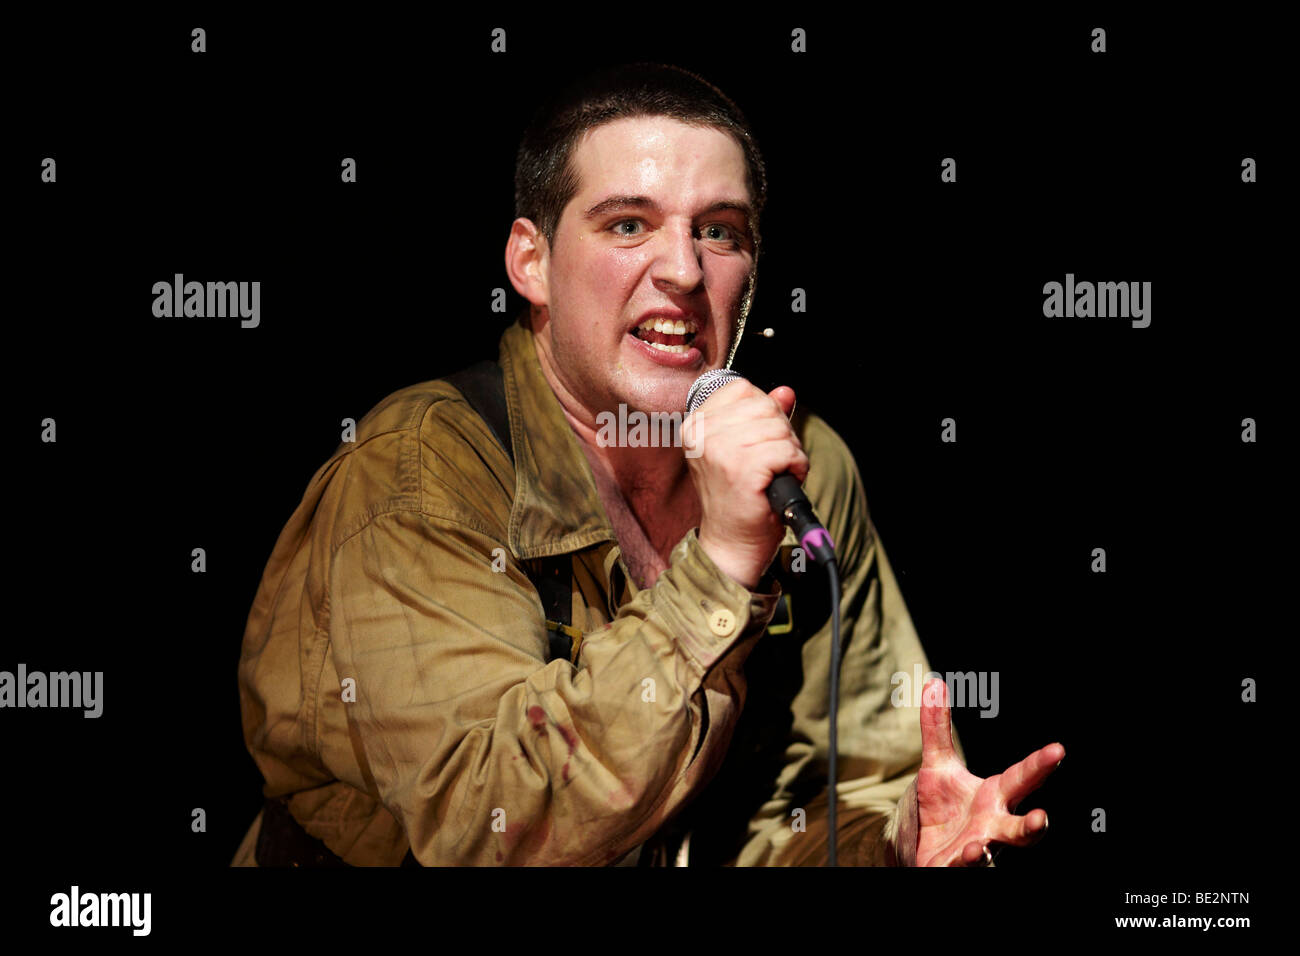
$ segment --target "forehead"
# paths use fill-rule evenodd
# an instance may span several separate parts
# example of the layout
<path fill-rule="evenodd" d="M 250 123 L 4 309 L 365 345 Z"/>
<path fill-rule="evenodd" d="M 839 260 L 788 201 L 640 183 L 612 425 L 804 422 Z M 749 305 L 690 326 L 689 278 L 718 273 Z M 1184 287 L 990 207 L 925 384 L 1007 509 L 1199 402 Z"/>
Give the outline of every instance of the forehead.
<path fill-rule="evenodd" d="M 645 194 L 660 189 L 702 190 L 724 188 L 745 192 L 746 166 L 743 151 L 730 135 L 716 128 L 692 126 L 663 115 L 619 119 L 587 131 L 574 151 L 574 164 L 579 176 L 579 194 L 584 195 L 608 189 Z"/>

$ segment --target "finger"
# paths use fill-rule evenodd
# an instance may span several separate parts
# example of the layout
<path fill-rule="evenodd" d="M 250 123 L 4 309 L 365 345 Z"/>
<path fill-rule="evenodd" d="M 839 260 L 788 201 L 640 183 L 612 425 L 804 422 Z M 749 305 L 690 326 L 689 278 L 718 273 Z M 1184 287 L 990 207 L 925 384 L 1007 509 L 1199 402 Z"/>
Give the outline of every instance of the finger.
<path fill-rule="evenodd" d="M 787 386 L 779 386 L 768 393 L 770 397 L 776 401 L 780 407 L 783 414 L 788 418 L 792 413 L 795 406 L 796 397 L 793 389 Z"/>
<path fill-rule="evenodd" d="M 766 419 L 755 422 L 746 422 L 744 426 L 745 432 L 742 438 L 740 447 L 749 447 L 764 442 L 776 440 L 790 440 L 793 433 L 788 423 L 781 419 Z"/>
<path fill-rule="evenodd" d="M 795 460 L 791 466 L 791 472 L 797 479 L 801 485 L 806 481 L 810 468 L 810 461 L 805 453 L 801 448 Z"/>
<path fill-rule="evenodd" d="M 922 693 L 922 704 L 920 717 L 922 741 L 922 767 L 933 767 L 956 757 L 952 739 L 950 711 L 948 706 L 946 684 L 942 679 L 936 678 L 925 684 Z"/>
<path fill-rule="evenodd" d="M 808 466 L 806 456 L 793 440 L 775 440 L 761 443 L 747 447 L 747 459 L 746 464 L 756 470 L 747 473 L 746 477 L 762 481 L 759 490 L 765 489 L 775 476 L 788 472 L 801 481 L 800 474 L 806 477 Z M 770 473 L 770 477 L 763 481 L 759 466 Z"/>
<path fill-rule="evenodd" d="M 1026 847 L 1038 842 L 1045 834 L 1048 828 L 1047 812 L 1039 808 L 1023 816 L 1012 816 L 1007 819 L 996 838 L 997 842 L 1018 847 Z"/>
<path fill-rule="evenodd" d="M 728 378 L 710 393 L 707 404 L 714 410 L 751 396 L 755 393 L 762 394 L 761 390 L 754 386 L 744 378 Z"/>
<path fill-rule="evenodd" d="M 987 866 L 993 859 L 987 846 L 978 841 L 973 841 L 965 846 L 960 858 L 962 866 L 973 867 Z"/>
<path fill-rule="evenodd" d="M 1005 771 L 1000 777 L 999 788 L 1006 805 L 1013 808 L 1041 785 L 1063 760 L 1065 753 L 1063 746 L 1058 743 L 1053 743 L 1031 754 Z"/>
<path fill-rule="evenodd" d="M 756 393 L 751 395 L 744 395 L 735 401 L 710 408 L 707 404 L 696 410 L 702 413 L 707 409 L 712 427 L 722 431 L 739 426 L 746 426 L 754 422 L 769 420 L 779 423 L 787 429 L 791 427 L 786 417 L 782 415 L 780 406 L 772 399 Z"/>

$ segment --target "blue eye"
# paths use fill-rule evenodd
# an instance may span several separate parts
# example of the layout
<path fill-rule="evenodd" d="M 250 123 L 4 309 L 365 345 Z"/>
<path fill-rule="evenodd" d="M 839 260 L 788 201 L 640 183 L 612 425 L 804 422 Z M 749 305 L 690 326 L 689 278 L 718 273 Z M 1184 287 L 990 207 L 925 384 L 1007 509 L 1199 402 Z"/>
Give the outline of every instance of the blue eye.
<path fill-rule="evenodd" d="M 739 237 L 736 230 L 732 226 L 721 223 L 713 223 L 703 227 L 701 233 L 703 237 L 716 242 L 727 242 L 734 246 L 739 246 Z M 629 232 L 622 229 L 622 225 L 631 224 L 641 225 L 643 220 L 632 218 L 617 221 L 610 225 L 609 229 L 615 231 L 617 235 L 624 237 L 633 237 L 639 235 L 641 230 Z M 726 235 L 720 236 L 711 236 L 707 234 L 710 230 L 722 229 Z"/>

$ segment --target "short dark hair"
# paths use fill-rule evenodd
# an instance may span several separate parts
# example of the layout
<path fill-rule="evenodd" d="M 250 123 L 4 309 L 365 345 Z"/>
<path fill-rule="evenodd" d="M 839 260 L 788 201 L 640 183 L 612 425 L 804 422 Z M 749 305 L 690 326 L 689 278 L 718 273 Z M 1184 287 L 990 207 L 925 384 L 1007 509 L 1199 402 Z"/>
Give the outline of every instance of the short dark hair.
<path fill-rule="evenodd" d="M 636 63 L 604 68 L 567 86 L 537 109 L 517 151 L 515 174 L 515 217 L 533 220 L 552 248 L 563 209 L 578 191 L 578 177 L 572 158 L 579 141 L 588 130 L 618 119 L 643 116 L 666 116 L 694 126 L 713 127 L 732 136 L 742 149 L 747 167 L 746 181 L 754 214 L 749 226 L 755 246 L 755 260 L 762 246 L 757 223 L 767 194 L 766 172 L 760 151 L 747 119 L 733 101 L 707 80 L 680 67 L 656 63 Z"/>

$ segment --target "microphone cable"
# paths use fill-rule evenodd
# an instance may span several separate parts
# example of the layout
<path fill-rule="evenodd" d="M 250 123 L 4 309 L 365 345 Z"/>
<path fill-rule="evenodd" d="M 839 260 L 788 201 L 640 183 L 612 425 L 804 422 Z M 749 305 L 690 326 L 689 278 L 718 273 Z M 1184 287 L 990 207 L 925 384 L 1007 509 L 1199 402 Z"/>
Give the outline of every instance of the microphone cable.
<path fill-rule="evenodd" d="M 837 867 L 837 723 L 840 660 L 841 654 L 840 631 L 840 583 L 836 559 L 830 559 L 825 565 L 831 588 L 831 608 L 832 638 L 829 681 L 829 730 L 828 813 L 828 866 Z"/>

